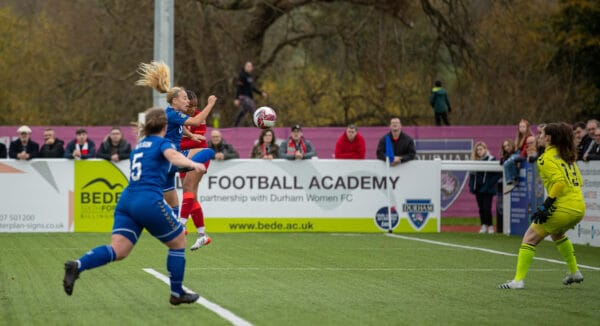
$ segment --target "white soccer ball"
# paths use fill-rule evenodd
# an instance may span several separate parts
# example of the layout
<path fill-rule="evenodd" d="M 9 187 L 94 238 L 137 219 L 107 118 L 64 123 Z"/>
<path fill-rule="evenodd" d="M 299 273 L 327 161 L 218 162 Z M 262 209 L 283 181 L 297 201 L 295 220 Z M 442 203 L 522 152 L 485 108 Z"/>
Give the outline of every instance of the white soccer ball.
<path fill-rule="evenodd" d="M 277 116 L 275 110 L 267 106 L 263 106 L 255 110 L 253 117 L 253 121 L 255 126 L 262 129 L 266 129 L 274 127 L 277 119 Z"/>

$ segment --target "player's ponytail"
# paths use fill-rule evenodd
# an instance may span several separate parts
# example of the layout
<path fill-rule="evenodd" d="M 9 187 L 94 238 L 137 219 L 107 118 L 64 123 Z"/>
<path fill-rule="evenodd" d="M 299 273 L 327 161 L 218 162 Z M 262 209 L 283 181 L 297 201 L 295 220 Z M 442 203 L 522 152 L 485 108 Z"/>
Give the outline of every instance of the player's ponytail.
<path fill-rule="evenodd" d="M 150 87 L 161 93 L 167 93 L 170 89 L 170 68 L 163 62 L 153 61 L 150 63 L 140 63 L 137 71 L 141 78 L 135 82 L 135 85 L 141 86 L 145 86 Z"/>
<path fill-rule="evenodd" d="M 135 82 L 135 85 L 149 87 L 154 89 L 160 93 L 167 93 L 167 102 L 171 105 L 173 99 L 178 95 L 180 91 L 185 91 L 185 89 L 181 87 L 170 87 L 170 68 L 163 62 L 153 61 L 150 63 L 140 63 L 137 71 L 141 78 Z"/>

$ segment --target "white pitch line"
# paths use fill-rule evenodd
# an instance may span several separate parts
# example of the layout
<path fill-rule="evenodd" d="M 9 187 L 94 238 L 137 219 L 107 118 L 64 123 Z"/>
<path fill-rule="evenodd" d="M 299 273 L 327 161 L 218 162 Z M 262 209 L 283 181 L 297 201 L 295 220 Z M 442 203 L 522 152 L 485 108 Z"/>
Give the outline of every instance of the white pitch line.
<path fill-rule="evenodd" d="M 407 240 L 423 242 L 433 244 L 450 247 L 479 251 L 495 254 L 509 256 L 517 257 L 518 255 L 513 253 L 509 253 L 495 250 L 478 247 L 469 246 L 449 243 L 437 241 L 418 238 L 404 236 L 396 234 L 391 234 L 387 233 L 383 235 L 391 237 Z M 565 265 L 567 264 L 563 261 L 562 261 L 540 257 L 534 257 L 535 260 L 538 260 Z M 593 270 L 600 270 L 600 267 L 596 267 L 587 265 L 578 264 L 578 267 L 581 267 Z"/>
<path fill-rule="evenodd" d="M 236 326 L 253 326 L 251 323 L 234 314 L 234 313 L 222 307 L 217 304 L 210 301 L 201 296 L 196 302 L 209 310 L 215 313 L 232 324 Z M 170 286 L 170 281 L 168 277 L 150 268 L 144 268 L 143 270 L 148 273 Z M 195 292 L 188 288 L 184 286 L 184 289 L 189 292 Z"/>

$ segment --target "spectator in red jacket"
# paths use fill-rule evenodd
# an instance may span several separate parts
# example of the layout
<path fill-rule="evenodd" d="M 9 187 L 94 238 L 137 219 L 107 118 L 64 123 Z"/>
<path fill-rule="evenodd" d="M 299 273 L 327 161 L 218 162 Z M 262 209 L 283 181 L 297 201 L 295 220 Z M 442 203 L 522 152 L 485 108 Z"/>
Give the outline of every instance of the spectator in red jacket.
<path fill-rule="evenodd" d="M 349 125 L 344 132 L 338 139 L 335 146 L 335 155 L 334 153 L 336 159 L 365 159 L 366 155 L 366 146 L 365 141 L 363 137 L 358 131 L 355 125 Z"/>

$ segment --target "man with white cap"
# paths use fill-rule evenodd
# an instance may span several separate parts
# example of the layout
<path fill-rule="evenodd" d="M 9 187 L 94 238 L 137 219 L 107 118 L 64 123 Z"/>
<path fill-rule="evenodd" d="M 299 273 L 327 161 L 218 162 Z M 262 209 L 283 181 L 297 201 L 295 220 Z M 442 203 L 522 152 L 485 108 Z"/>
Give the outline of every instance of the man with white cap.
<path fill-rule="evenodd" d="M 10 143 L 9 150 L 9 158 L 21 160 L 29 160 L 38 156 L 39 150 L 39 145 L 35 142 L 30 139 L 32 131 L 28 126 L 24 125 L 19 127 L 17 131 L 19 138 Z"/>

